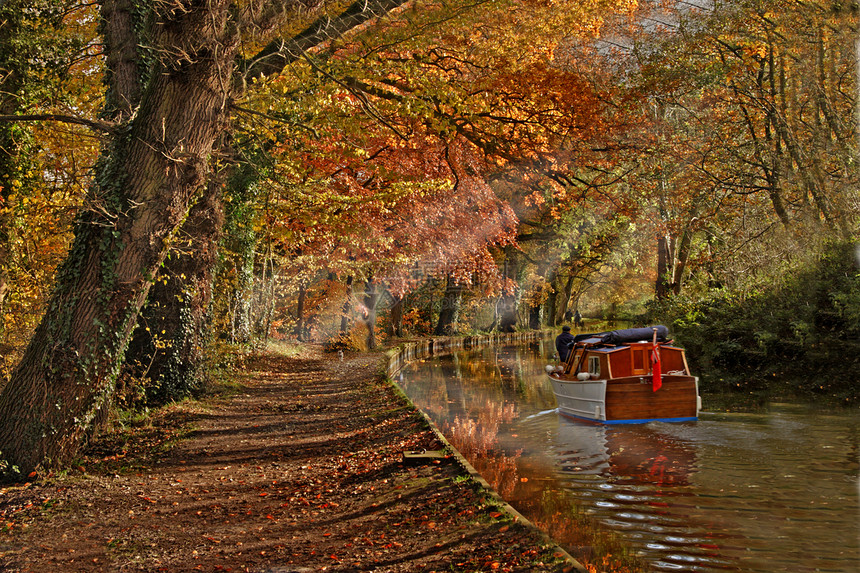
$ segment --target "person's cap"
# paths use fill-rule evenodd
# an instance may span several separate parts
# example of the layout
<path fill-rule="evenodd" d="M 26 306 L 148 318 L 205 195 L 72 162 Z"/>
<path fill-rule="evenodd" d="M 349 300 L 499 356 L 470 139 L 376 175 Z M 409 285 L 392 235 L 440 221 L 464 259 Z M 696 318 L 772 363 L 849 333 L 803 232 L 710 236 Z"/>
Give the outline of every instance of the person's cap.
<path fill-rule="evenodd" d="M 570 327 L 568 326 L 563 326 L 562 330 L 565 331 L 570 331 Z"/>

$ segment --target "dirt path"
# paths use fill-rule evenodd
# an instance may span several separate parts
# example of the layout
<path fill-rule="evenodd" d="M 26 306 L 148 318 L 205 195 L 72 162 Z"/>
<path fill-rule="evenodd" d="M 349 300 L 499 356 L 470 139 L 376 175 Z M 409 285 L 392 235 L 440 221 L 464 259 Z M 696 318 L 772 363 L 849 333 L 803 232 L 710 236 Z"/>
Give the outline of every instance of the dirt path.
<path fill-rule="evenodd" d="M 129 443 L 112 438 L 99 442 L 79 468 L 64 476 L 0 490 L 0 571 L 245 571 L 282 573 L 305 571 L 555 571 L 561 568 L 548 553 L 530 531 L 510 522 L 464 479 L 462 469 L 451 459 L 405 466 L 402 451 L 439 448 L 434 436 L 386 384 L 377 382 L 379 356 L 365 355 L 340 362 L 317 351 L 300 359 L 267 354 L 248 360 L 240 393 L 191 418 L 192 429 L 163 454 L 153 453 L 152 446 L 183 432 L 169 415 L 156 427 L 140 432 Z"/>

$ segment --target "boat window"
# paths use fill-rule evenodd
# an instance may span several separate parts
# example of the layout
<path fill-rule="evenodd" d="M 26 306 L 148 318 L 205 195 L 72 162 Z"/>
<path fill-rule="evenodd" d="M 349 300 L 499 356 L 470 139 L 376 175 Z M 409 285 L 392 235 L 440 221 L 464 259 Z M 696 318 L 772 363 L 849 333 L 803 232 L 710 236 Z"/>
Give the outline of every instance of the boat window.
<path fill-rule="evenodd" d="M 600 358 L 597 356 L 590 356 L 589 359 L 589 373 L 599 377 L 600 374 Z"/>

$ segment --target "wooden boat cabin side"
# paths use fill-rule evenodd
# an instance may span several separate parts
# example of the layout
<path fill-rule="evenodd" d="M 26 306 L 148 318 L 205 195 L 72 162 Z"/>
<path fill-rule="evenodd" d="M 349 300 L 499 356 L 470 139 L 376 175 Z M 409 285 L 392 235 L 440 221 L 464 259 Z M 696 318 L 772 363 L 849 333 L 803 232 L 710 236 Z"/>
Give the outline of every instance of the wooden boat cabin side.
<path fill-rule="evenodd" d="M 637 342 L 620 346 L 578 347 L 571 354 L 565 366 L 564 374 L 576 376 L 584 371 L 593 379 L 602 378 L 618 378 L 632 376 L 644 376 L 652 374 L 651 355 L 654 345 L 649 342 Z M 658 345 L 661 359 L 661 367 L 664 374 L 673 375 L 689 375 L 689 369 L 683 349 L 668 345 Z"/>

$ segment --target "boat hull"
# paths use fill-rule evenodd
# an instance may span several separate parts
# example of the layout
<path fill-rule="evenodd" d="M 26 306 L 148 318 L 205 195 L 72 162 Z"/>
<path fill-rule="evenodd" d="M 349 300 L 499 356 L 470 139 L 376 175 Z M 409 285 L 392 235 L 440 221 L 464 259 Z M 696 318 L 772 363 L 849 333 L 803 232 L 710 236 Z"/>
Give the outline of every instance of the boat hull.
<path fill-rule="evenodd" d="M 609 379 L 587 380 L 570 379 L 555 374 L 549 375 L 558 404 L 559 413 L 569 417 L 610 424 L 639 423 L 654 421 L 679 422 L 696 420 L 701 405 L 698 393 L 698 378 L 685 375 L 663 375 L 661 388 L 654 392 L 651 376 L 633 376 Z"/>

